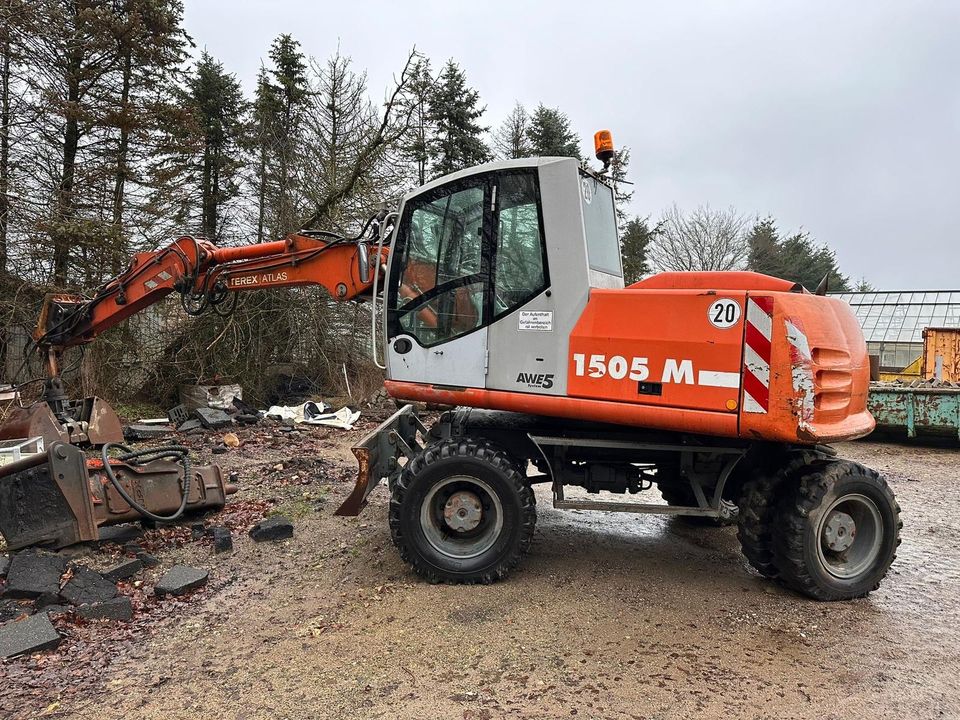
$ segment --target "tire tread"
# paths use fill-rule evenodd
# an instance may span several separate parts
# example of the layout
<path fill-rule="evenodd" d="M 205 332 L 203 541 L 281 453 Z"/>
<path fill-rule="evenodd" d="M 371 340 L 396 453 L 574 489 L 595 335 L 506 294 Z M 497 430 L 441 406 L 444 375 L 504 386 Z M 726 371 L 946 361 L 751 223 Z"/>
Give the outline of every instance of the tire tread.
<path fill-rule="evenodd" d="M 532 488 L 526 481 L 517 464 L 506 451 L 483 439 L 460 437 L 429 444 L 405 467 L 392 488 L 388 515 L 391 538 L 402 559 L 413 567 L 416 573 L 431 583 L 464 584 L 489 584 L 505 578 L 518 564 L 529 548 L 536 525 L 536 503 Z M 518 495 L 521 521 L 519 539 L 493 567 L 471 575 L 448 573 L 425 561 L 415 550 L 404 534 L 401 517 L 405 497 L 413 480 L 421 473 L 438 462 L 450 458 L 472 458 L 491 466 L 506 478 Z"/>
<path fill-rule="evenodd" d="M 896 557 L 896 553 L 901 541 L 900 533 L 903 525 L 900 515 L 900 507 L 885 479 L 876 471 L 853 461 L 836 459 L 822 459 L 808 465 L 799 476 L 794 492 L 783 497 L 776 511 L 777 530 L 773 544 L 773 561 L 778 570 L 781 581 L 789 588 L 822 601 L 843 600 L 864 597 L 878 588 Z M 852 594 L 825 587 L 815 579 L 807 565 L 805 558 L 804 537 L 809 517 L 820 505 L 837 480 L 854 472 L 875 485 L 887 499 L 895 514 L 895 538 L 892 557 L 881 575 L 861 591 Z"/>

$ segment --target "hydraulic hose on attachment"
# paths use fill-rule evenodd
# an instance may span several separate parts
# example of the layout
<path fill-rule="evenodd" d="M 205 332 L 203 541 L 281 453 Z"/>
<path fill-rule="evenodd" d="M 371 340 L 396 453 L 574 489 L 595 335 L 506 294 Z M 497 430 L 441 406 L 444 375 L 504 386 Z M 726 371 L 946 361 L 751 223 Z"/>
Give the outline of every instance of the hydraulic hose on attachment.
<path fill-rule="evenodd" d="M 102 449 L 103 469 L 110 482 L 125 501 L 135 510 L 148 519 L 160 522 L 168 522 L 178 519 L 185 511 L 189 496 L 191 473 L 189 450 L 186 446 L 178 445 L 170 445 L 133 451 L 129 447 L 119 443 L 105 443 Z M 132 498 L 116 477 L 111 466 L 109 453 L 114 447 L 122 451 L 116 459 L 125 462 L 142 463 L 164 458 L 174 459 L 180 463 L 184 471 L 183 491 L 180 506 L 173 514 L 166 516 L 158 515 L 148 510 Z"/>

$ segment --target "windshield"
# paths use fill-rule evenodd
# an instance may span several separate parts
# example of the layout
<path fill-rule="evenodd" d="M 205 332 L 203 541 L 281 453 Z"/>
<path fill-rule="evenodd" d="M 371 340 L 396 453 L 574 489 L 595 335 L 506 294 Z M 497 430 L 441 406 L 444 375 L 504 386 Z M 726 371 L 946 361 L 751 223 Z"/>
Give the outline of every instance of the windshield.
<path fill-rule="evenodd" d="M 617 229 L 613 190 L 592 176 L 581 173 L 581 197 L 589 265 L 593 270 L 617 276 L 622 276 L 621 257 Z"/>

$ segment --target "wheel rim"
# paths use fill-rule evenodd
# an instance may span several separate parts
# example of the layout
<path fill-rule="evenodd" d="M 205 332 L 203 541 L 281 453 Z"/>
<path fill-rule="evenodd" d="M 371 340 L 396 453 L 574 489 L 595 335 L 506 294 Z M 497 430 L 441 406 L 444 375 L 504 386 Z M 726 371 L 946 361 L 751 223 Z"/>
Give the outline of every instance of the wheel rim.
<path fill-rule="evenodd" d="M 500 500 L 489 484 L 475 477 L 459 475 L 447 478 L 433 486 L 425 497 L 420 510 L 420 523 L 425 539 L 437 552 L 449 558 L 466 559 L 477 557 L 491 548 L 499 537 L 503 527 L 503 509 Z"/>
<path fill-rule="evenodd" d="M 817 537 L 818 557 L 822 567 L 834 577 L 846 580 L 853 579 L 870 570 L 880 554 L 883 540 L 883 527 L 881 514 L 875 502 L 863 494 L 850 494 L 838 498 L 829 506 L 819 522 Z"/>

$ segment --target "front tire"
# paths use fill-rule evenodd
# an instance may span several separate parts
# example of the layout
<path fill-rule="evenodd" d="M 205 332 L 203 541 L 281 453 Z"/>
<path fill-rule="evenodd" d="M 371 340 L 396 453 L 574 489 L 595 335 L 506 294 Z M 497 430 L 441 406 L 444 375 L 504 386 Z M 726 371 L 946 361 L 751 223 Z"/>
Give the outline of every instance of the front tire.
<path fill-rule="evenodd" d="M 888 484 L 876 471 L 850 461 L 840 460 L 822 460 L 811 464 L 801 475 L 794 492 L 785 495 L 778 509 L 773 538 L 773 559 L 782 581 L 790 588 L 819 600 L 830 601 L 860 598 L 877 589 L 896 556 L 901 531 L 900 509 Z"/>
<path fill-rule="evenodd" d="M 513 459 L 503 450 L 484 440 L 458 438 L 430 444 L 406 466 L 392 489 L 389 514 L 391 536 L 403 559 L 411 565 L 417 574 L 431 582 L 462 583 L 490 583 L 506 577 L 528 550 L 535 527 L 536 515 L 534 494 Z"/>

